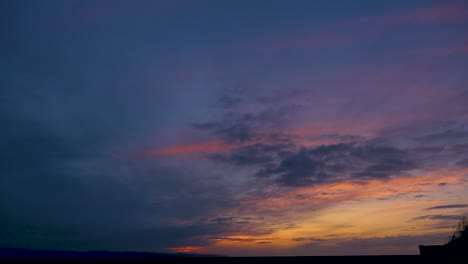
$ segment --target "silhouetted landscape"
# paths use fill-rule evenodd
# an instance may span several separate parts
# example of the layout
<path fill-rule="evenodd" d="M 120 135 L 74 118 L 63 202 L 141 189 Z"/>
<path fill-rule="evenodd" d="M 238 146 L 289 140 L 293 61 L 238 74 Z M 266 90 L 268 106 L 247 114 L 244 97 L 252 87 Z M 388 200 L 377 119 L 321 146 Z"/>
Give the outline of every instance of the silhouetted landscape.
<path fill-rule="evenodd" d="M 20 260 L 73 261 L 105 260 L 136 261 L 154 261 L 190 263 L 244 263 L 248 262 L 259 263 L 269 263 L 273 262 L 288 263 L 294 262 L 305 263 L 333 263 L 337 262 L 342 263 L 353 263 L 357 262 L 362 263 L 393 263 L 397 262 L 426 263 L 441 259 L 440 256 L 433 256 L 429 259 L 418 255 L 381 255 L 359 256 L 312 256 L 264 257 L 230 257 L 217 255 L 197 254 L 171 254 L 140 252 L 125 252 L 103 251 L 90 251 L 86 252 L 66 251 L 35 250 L 29 249 L 0 248 L 0 260 Z M 450 256 L 444 256 L 445 260 L 450 259 Z"/>
<path fill-rule="evenodd" d="M 221 257 L 223 256 L 204 254 L 193 254 L 179 253 L 175 254 L 165 253 L 135 252 L 128 251 L 124 252 L 114 251 L 85 251 L 81 252 L 77 251 L 64 251 L 42 250 L 15 248 L 0 248 L 0 258 L 9 259 L 143 259 L 166 258 L 173 258 L 202 257 L 206 258 L 211 257 Z"/>
<path fill-rule="evenodd" d="M 165 253 L 137 252 L 127 251 L 123 252 L 115 251 L 85 251 L 81 252 L 75 251 L 64 251 L 42 250 L 15 248 L 0 248 L 0 259 L 125 259 L 129 260 L 142 259 L 166 259 L 195 258 L 203 262 L 211 260 L 212 261 L 235 262 L 244 260 L 247 257 L 229 257 L 220 255 L 179 253 L 175 254 Z M 465 217 L 459 222 L 456 230 L 445 245 L 441 245 L 419 246 L 420 252 L 420 256 L 416 255 L 364 256 L 312 256 L 280 257 L 248 257 L 247 259 L 258 261 L 276 261 L 281 260 L 290 261 L 290 259 L 306 261 L 329 259 L 327 260 L 350 261 L 412 261 L 427 261 L 427 258 L 445 259 L 450 258 L 457 258 L 467 256 L 468 252 L 468 222 Z"/>

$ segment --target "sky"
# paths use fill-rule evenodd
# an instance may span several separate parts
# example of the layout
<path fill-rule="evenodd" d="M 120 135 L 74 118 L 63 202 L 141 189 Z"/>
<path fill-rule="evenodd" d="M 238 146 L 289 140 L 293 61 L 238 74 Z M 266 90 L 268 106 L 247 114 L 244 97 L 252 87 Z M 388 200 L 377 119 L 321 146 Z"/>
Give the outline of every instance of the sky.
<path fill-rule="evenodd" d="M 46 1 L 0 0 L 0 246 L 60 250 L 100 250 L 207 253 L 234 256 L 273 256 L 419 254 L 418 245 L 445 244 L 461 218 L 468 213 L 468 1 L 404 0 L 388 1 L 354 0 L 313 1 L 259 0 L 220 1 L 202 0 L 127 0 L 50 0 Z"/>

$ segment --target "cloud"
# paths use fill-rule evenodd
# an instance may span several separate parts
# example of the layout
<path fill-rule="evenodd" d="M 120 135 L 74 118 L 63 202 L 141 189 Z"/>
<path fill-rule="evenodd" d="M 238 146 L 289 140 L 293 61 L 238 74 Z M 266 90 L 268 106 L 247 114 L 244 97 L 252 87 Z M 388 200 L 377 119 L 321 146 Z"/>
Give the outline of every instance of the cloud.
<path fill-rule="evenodd" d="M 466 159 L 460 160 L 456 162 L 456 165 L 464 168 L 468 168 L 468 158 Z"/>
<path fill-rule="evenodd" d="M 252 130 L 251 121 L 253 118 L 253 116 L 249 114 L 246 114 L 233 117 L 226 116 L 225 119 L 217 122 L 198 123 L 192 124 L 193 128 L 201 130 L 205 130 L 210 132 L 217 136 L 220 136 L 225 142 L 230 143 L 242 142 L 250 140 L 254 135 Z"/>
<path fill-rule="evenodd" d="M 383 17 L 379 20 L 386 22 L 411 23 L 445 23 L 466 21 L 468 13 L 468 6 L 463 2 L 447 3 L 438 5 L 418 8 L 397 12 Z"/>
<path fill-rule="evenodd" d="M 323 172 L 324 168 L 324 164 L 311 158 L 305 149 L 303 149 L 298 152 L 288 156 L 284 158 L 276 168 L 269 170 L 269 174 L 280 174 L 280 177 L 276 181 L 280 184 L 290 186 L 302 186 L 325 182 L 329 177 L 329 175 Z"/>
<path fill-rule="evenodd" d="M 196 123 L 192 124 L 193 128 L 198 130 L 207 131 L 216 136 L 222 139 L 227 143 L 231 144 L 247 142 L 264 138 L 272 135 L 276 135 L 279 131 L 280 126 L 286 122 L 290 114 L 295 112 L 301 106 L 294 104 L 287 104 L 283 105 L 267 107 L 267 108 L 245 113 L 239 112 L 227 112 L 219 119 L 209 122 Z"/>
<path fill-rule="evenodd" d="M 276 52 L 291 49 L 324 49 L 350 45 L 357 43 L 375 41 L 376 31 L 359 31 L 355 29 L 365 26 L 380 26 L 395 25 L 397 26 L 433 24 L 440 23 L 458 23 L 467 21 L 468 13 L 468 6 L 462 2 L 458 3 L 447 3 L 431 6 L 418 7 L 410 9 L 402 10 L 379 15 L 360 16 L 357 18 L 346 19 L 334 24 L 328 24 L 324 27 L 315 29 L 313 34 L 306 32 L 293 34 L 289 34 L 258 43 L 253 46 L 260 51 Z M 457 47 L 443 52 L 458 53 L 466 53 L 466 47 Z M 350 29 L 354 32 L 349 33 Z"/>
<path fill-rule="evenodd" d="M 245 238 L 229 237 L 213 237 L 209 239 L 216 240 L 226 240 L 230 241 L 245 242 L 256 242 L 257 240 L 258 239 L 249 238 Z"/>
<path fill-rule="evenodd" d="M 453 220 L 457 221 L 463 218 L 462 217 L 461 215 L 448 215 L 438 214 L 436 215 L 426 215 L 413 218 L 409 221 L 423 220 L 427 219 L 432 220 Z"/>
<path fill-rule="evenodd" d="M 42 122 L 31 120 L 24 116 L 3 112 L 0 116 L 0 121 L 5 127 L 0 133 L 6 151 L 0 152 L 0 207 L 2 214 L 0 221 L 0 246 L 48 249 L 79 250 L 162 250 L 167 247 L 190 244 L 197 245 L 205 245 L 209 242 L 204 236 L 218 236 L 225 235 L 238 229 L 248 231 L 252 229 L 265 233 L 272 232 L 276 227 L 259 221 L 246 223 L 231 223 L 227 225 L 220 222 L 201 221 L 197 219 L 214 217 L 221 211 L 235 207 L 236 202 L 231 199 L 231 192 L 222 185 L 205 173 L 203 180 L 192 172 L 152 162 L 123 162 L 101 154 L 107 146 L 93 143 L 99 140 L 99 136 L 95 134 L 95 140 L 80 140 L 56 130 Z"/>
<path fill-rule="evenodd" d="M 146 150 L 141 153 L 136 154 L 130 156 L 145 157 L 157 157 L 166 156 L 181 155 L 197 153 L 212 152 L 218 152 L 226 149 L 230 147 L 220 140 L 210 140 L 212 141 L 193 143 L 176 145 L 174 146 L 165 147 L 157 149 Z"/>
<path fill-rule="evenodd" d="M 241 142 L 249 140 L 252 136 L 253 131 L 252 133 L 251 127 L 246 124 L 242 123 L 238 123 L 240 124 L 234 124 L 230 126 L 224 127 L 218 130 L 217 133 L 221 135 L 226 139 L 229 141 L 237 141 Z"/>
<path fill-rule="evenodd" d="M 427 144 L 434 144 L 443 145 L 449 143 L 451 144 L 449 145 L 455 145 L 460 143 L 458 142 L 464 142 L 468 141 L 468 131 L 458 128 L 460 129 L 450 129 L 440 132 L 433 133 L 429 135 L 421 137 L 416 138 L 416 140 Z"/>
<path fill-rule="evenodd" d="M 277 144 L 264 144 L 259 143 L 251 145 L 234 149 L 228 154 L 214 154 L 211 156 L 213 159 L 234 164 L 235 165 L 253 165 L 271 163 L 275 158 L 276 153 L 287 149 L 291 148 L 291 144 L 285 144 L 281 143 Z"/>
<path fill-rule="evenodd" d="M 281 231 L 298 228 L 297 225 L 288 221 L 276 219 L 274 222 L 269 221 L 267 217 L 223 217 L 221 218 L 215 218 L 210 220 L 209 223 L 213 223 L 217 226 L 222 228 L 223 232 L 218 233 L 224 237 L 235 237 L 236 234 L 245 234 L 249 236 L 260 236 L 269 235 L 281 230 Z"/>
<path fill-rule="evenodd" d="M 454 153 L 458 155 L 468 155 L 468 144 L 454 144 L 456 145 L 452 145 L 449 149 Z"/>
<path fill-rule="evenodd" d="M 378 15 L 360 16 L 360 17 L 342 22 L 339 26 L 353 26 L 353 27 L 365 25 L 376 25 L 380 26 L 387 25 L 397 25 L 397 26 L 442 24 L 446 24 L 461 23 L 467 21 L 468 7 L 463 1 L 455 2 L 449 3 L 451 2 L 434 5 L 428 5 L 417 7 L 397 10 L 390 12 Z"/>
<path fill-rule="evenodd" d="M 401 159 L 393 159 L 384 159 L 373 165 L 367 167 L 365 170 L 358 173 L 354 173 L 353 176 L 360 178 L 387 178 L 393 175 L 400 175 L 409 170 L 416 168 L 414 162 Z"/>
<path fill-rule="evenodd" d="M 281 160 L 277 165 L 268 164 L 258 171 L 257 176 L 268 177 L 277 176 L 276 181 L 278 184 L 288 186 L 303 186 L 330 183 L 353 179 L 386 179 L 393 176 L 399 176 L 413 169 L 417 168 L 416 162 L 412 161 L 407 151 L 377 142 L 369 141 L 365 141 L 360 143 L 342 143 L 309 148 L 302 148 L 295 152 L 286 152 L 281 156 Z"/>
<path fill-rule="evenodd" d="M 431 210 L 446 209 L 450 209 L 463 208 L 467 208 L 468 206 L 468 204 L 450 204 L 446 205 L 436 206 L 433 207 L 425 208 L 425 210 Z"/>
<path fill-rule="evenodd" d="M 239 105 L 242 101 L 242 99 L 238 97 L 234 97 L 229 95 L 225 95 L 225 96 L 220 97 L 217 102 L 216 105 L 224 109 L 230 109 L 235 107 Z"/>
<path fill-rule="evenodd" d="M 292 238 L 293 241 L 306 241 L 319 242 L 326 241 L 325 239 L 310 237 L 299 237 L 295 238 Z"/>

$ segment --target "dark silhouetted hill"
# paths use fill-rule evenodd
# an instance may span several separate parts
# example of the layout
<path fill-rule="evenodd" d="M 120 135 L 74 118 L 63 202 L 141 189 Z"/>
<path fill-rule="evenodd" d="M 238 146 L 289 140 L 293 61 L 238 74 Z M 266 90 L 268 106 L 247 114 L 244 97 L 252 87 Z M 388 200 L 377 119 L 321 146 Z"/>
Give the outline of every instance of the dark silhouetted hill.
<path fill-rule="evenodd" d="M 197 254 L 175 253 L 177 254 L 163 253 L 139 252 L 125 251 L 121 252 L 117 251 L 86 251 L 82 252 L 78 251 L 66 251 L 44 250 L 17 248 L 0 248 L 0 259 L 142 259 L 163 258 L 206 257 L 222 257 L 222 256 L 206 254 Z"/>

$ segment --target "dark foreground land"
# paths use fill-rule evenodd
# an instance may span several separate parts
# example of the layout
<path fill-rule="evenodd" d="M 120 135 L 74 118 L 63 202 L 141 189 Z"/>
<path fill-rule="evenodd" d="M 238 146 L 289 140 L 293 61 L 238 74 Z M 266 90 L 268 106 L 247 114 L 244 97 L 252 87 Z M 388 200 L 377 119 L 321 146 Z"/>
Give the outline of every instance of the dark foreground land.
<path fill-rule="evenodd" d="M 393 263 L 397 264 L 408 263 L 450 263 L 450 257 L 439 258 L 437 257 L 428 257 L 416 255 L 399 255 L 377 256 L 307 256 L 285 257 L 229 257 L 214 255 L 188 254 L 172 254 L 141 252 L 123 252 L 101 251 L 76 252 L 74 251 L 55 251 L 26 249 L 8 248 L 0 248 L 0 263 L 13 262 L 41 262 L 46 261 L 46 263 L 78 263 L 105 262 L 109 261 L 111 263 L 120 262 L 137 263 L 141 262 L 152 263 L 250 263 Z"/>

